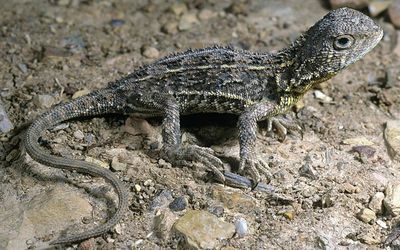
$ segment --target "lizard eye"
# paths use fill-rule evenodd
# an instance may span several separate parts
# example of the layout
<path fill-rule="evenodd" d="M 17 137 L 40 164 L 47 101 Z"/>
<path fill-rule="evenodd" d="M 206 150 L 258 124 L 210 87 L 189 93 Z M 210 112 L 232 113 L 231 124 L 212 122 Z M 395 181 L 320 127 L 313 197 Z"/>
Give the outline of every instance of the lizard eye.
<path fill-rule="evenodd" d="M 350 48 L 354 43 L 354 38 L 352 36 L 348 35 L 341 35 L 337 37 L 336 37 L 334 41 L 334 48 L 338 50 L 342 50 Z"/>

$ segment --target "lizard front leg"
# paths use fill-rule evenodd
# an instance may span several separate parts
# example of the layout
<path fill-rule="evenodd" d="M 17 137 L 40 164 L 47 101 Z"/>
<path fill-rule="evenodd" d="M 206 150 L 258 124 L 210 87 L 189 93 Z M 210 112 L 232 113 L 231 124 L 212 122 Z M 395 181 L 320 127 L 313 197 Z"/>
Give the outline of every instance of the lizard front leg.
<path fill-rule="evenodd" d="M 182 145 L 181 142 L 180 119 L 179 104 L 171 98 L 166 101 L 164 108 L 163 133 L 162 135 L 163 139 L 163 153 L 165 158 L 173 164 L 191 166 L 190 162 L 193 161 L 198 162 L 205 166 L 209 170 L 213 172 L 220 181 L 224 182 L 225 179 L 223 173 L 219 169 L 223 169 L 223 164 L 220 159 L 213 155 L 213 149 L 193 145 Z"/>
<path fill-rule="evenodd" d="M 239 131 L 240 155 L 240 160 L 239 171 L 241 172 L 247 168 L 254 181 L 258 182 L 261 180 L 260 171 L 269 179 L 271 176 L 268 166 L 265 162 L 256 155 L 255 148 L 256 142 L 257 122 L 264 119 L 268 118 L 272 116 L 276 105 L 269 103 L 260 103 L 249 107 L 240 115 L 238 123 Z"/>

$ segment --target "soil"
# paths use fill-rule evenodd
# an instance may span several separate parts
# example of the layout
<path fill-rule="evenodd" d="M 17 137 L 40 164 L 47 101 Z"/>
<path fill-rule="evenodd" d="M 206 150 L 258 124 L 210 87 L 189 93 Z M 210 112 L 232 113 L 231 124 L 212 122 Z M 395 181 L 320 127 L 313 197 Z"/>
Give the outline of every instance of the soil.
<path fill-rule="evenodd" d="M 237 48 L 259 51 L 276 51 L 289 45 L 295 38 L 330 10 L 324 2 L 291 0 L 273 1 L 256 0 L 243 2 L 227 0 L 221 1 L 132 1 L 62 0 L 36 1 L 1 1 L 0 30 L 0 92 L 5 110 L 16 128 L 23 127 L 53 104 L 70 100 L 78 91 L 99 89 L 142 65 L 174 52 L 217 44 L 229 44 Z M 400 119 L 400 58 L 394 51 L 400 35 L 383 15 L 375 18 L 385 31 L 385 36 L 378 46 L 359 61 L 332 79 L 306 94 L 303 99 L 289 114 L 302 128 L 302 134 L 291 132 L 283 142 L 274 133 L 265 133 L 265 124 L 260 124 L 258 143 L 259 153 L 269 161 L 273 177 L 270 183 L 280 192 L 293 198 L 291 205 L 277 203 L 258 192 L 237 189 L 244 195 L 251 196 L 255 201 L 254 209 L 240 212 L 226 209 L 221 219 L 233 223 L 238 216 L 244 217 L 249 225 L 249 233 L 243 237 L 236 236 L 222 243 L 221 247 L 242 249 L 265 248 L 282 249 L 381 248 L 384 240 L 396 225 L 398 219 L 384 210 L 376 214 L 377 218 L 366 224 L 357 215 L 377 192 L 384 192 L 391 183 L 398 183 L 400 178 L 400 164 L 389 157 L 383 135 L 385 124 L 388 120 Z M 206 210 L 218 203 L 211 193 L 217 184 L 207 178 L 202 167 L 176 168 L 160 159 L 157 153 L 160 146 L 160 119 L 141 121 L 141 131 L 136 131 L 138 122 L 126 116 L 106 116 L 68 122 L 64 129 L 48 131 L 42 141 L 43 146 L 56 154 L 79 159 L 95 158 L 109 165 L 113 160 L 127 164 L 114 173 L 130 187 L 130 210 L 120 223 L 120 229 L 107 235 L 95 238 L 95 247 L 106 249 L 132 249 L 177 248 L 180 243 L 176 237 L 158 237 L 152 234 L 154 215 L 149 211 L 150 203 L 163 190 L 168 190 L 175 197 L 188 197 L 187 209 Z M 102 223 L 113 208 L 107 205 L 107 201 L 85 191 L 106 188 L 113 199 L 111 188 L 101 179 L 49 168 L 35 162 L 26 155 L 24 164 L 18 159 L 21 134 L 8 133 L 0 136 L 0 202 L 5 204 L 12 200 L 18 205 L 59 186 L 90 201 L 97 222 Z M 238 163 L 235 116 L 186 118 L 183 128 L 186 141 L 210 147 Z M 26 248 L 40 248 L 54 236 L 38 235 L 34 240 L 27 241 Z M 92 227 L 76 220 L 74 226 L 67 233 Z M 328 98 L 320 98 L 316 91 L 322 91 Z"/>

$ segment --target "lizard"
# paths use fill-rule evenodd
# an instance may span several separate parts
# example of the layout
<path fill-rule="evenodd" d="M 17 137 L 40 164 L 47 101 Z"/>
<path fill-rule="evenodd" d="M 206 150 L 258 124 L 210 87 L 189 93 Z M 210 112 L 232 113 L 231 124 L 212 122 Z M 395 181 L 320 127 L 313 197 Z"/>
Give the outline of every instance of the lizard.
<path fill-rule="evenodd" d="M 39 146 L 39 139 L 46 130 L 62 122 L 75 118 L 97 116 L 107 114 L 132 114 L 144 116 L 159 116 L 163 117 L 162 130 L 163 145 L 161 150 L 163 158 L 175 165 L 184 165 L 198 162 L 217 176 L 220 180 L 224 180 L 222 161 L 214 155 L 210 148 L 181 144 L 180 116 L 199 113 L 230 113 L 238 116 L 240 155 L 239 172 L 248 171 L 254 182 L 258 182 L 263 174 L 268 174 L 268 166 L 256 153 L 256 143 L 257 121 L 272 120 L 289 110 L 305 93 L 316 85 L 331 78 L 343 69 L 361 58 L 378 44 L 383 36 L 383 31 L 372 19 L 358 11 L 348 8 L 340 8 L 329 12 L 294 41 L 290 46 L 275 53 L 255 52 L 220 46 L 214 46 L 201 49 L 194 49 L 170 55 L 143 66 L 124 77 L 111 83 L 106 87 L 71 101 L 59 104 L 39 116 L 29 127 L 24 138 L 24 145 L 28 154 L 39 163 L 53 167 L 102 177 L 112 184 L 118 196 L 118 209 L 106 223 L 81 233 L 56 239 L 49 244 L 65 244 L 80 241 L 106 233 L 115 226 L 127 210 L 128 204 L 128 194 L 123 184 L 110 170 L 99 167 L 93 163 L 52 155 Z"/>

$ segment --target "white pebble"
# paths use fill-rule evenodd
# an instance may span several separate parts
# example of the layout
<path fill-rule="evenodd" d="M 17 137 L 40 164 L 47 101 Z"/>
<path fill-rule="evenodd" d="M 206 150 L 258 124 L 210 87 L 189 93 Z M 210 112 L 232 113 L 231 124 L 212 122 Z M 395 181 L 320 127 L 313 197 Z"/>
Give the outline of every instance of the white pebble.
<path fill-rule="evenodd" d="M 246 220 L 244 218 L 240 218 L 235 221 L 235 228 L 236 232 L 239 237 L 244 237 L 248 232 L 248 226 Z"/>

